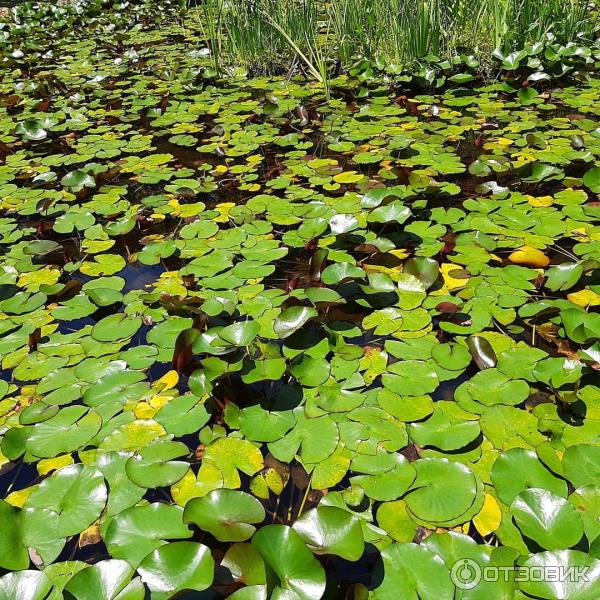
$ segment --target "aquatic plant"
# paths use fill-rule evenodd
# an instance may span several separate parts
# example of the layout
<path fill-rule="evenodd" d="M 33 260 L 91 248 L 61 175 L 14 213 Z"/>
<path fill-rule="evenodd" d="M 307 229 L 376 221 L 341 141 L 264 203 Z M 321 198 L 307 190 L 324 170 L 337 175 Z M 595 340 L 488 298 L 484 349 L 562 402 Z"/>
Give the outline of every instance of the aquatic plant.
<path fill-rule="evenodd" d="M 600 81 L 594 74 L 595 48 L 554 41 L 516 51 L 497 50 L 498 80 L 485 84 L 471 51 L 454 59 L 422 58 L 412 74 L 355 58 L 347 44 L 349 69 L 336 68 L 325 49 L 344 47 L 344 38 L 322 24 L 315 42 L 298 23 L 288 41 L 276 28 L 264 34 L 265 48 L 302 59 L 285 76 L 249 77 L 216 53 L 230 43 L 218 24 L 225 6 L 215 0 L 182 15 L 179 4 L 85 2 L 54 25 L 55 7 L 27 5 L 35 19 L 5 21 L 0 99 L 0 600 L 134 600 L 197 597 L 319 599 L 323 597 L 365 598 L 597 600 L 600 581 L 600 423 Z M 215 15 L 212 30 L 197 15 Z M 440 13 L 432 21 L 464 17 Z"/>
<path fill-rule="evenodd" d="M 594 42 L 597 28 L 597 13 L 593 4 L 587 0 L 550 1 L 534 0 L 478 0 L 472 3 L 461 0 L 332 0 L 328 3 L 317 0 L 295 0 L 283 3 L 275 0 L 233 0 L 224 4 L 221 0 L 210 0 L 207 5 L 220 4 L 219 23 L 224 42 L 217 47 L 223 61 L 255 73 L 281 73 L 293 68 L 297 60 L 307 66 L 311 76 L 322 81 L 322 75 L 306 57 L 319 51 L 330 65 L 338 63 L 348 66 L 358 59 L 367 59 L 391 72 L 414 68 L 417 62 L 431 55 L 447 61 L 463 53 L 474 54 L 485 64 L 493 60 L 492 52 L 496 50 L 504 55 L 523 50 L 527 45 L 548 43 L 589 45 Z M 216 24 L 214 17 L 207 15 L 206 23 Z"/>

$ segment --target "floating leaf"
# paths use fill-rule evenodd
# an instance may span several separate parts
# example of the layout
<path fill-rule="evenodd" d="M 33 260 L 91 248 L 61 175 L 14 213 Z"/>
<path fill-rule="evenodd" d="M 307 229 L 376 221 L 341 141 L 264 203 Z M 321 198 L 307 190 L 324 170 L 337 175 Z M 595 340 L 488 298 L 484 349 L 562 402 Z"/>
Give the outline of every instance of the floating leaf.
<path fill-rule="evenodd" d="M 139 578 L 131 580 L 135 570 L 125 561 L 121 560 L 105 560 L 79 571 L 66 585 L 65 590 L 79 600 L 119 600 L 123 599 L 132 600 L 143 600 L 145 593 L 144 588 Z"/>
<path fill-rule="evenodd" d="M 267 525 L 259 530 L 252 539 L 252 544 L 263 559 L 268 569 L 277 579 L 276 594 L 292 593 L 302 600 L 310 600 L 321 597 L 325 590 L 325 573 L 322 567 L 302 540 L 298 533 L 291 528 L 283 525 Z"/>
<path fill-rule="evenodd" d="M 485 537 L 497 530 L 501 523 L 502 513 L 495 498 L 491 494 L 485 493 L 483 506 L 481 510 L 473 519 L 473 523 L 481 536 Z"/>
<path fill-rule="evenodd" d="M 220 541 L 231 541 L 238 542 L 251 538 L 256 528 L 251 524 L 263 522 L 266 513 L 260 502 L 252 496 L 244 492 L 225 489 L 213 491 L 204 497 L 192 499 L 185 507 L 184 522 L 196 524 L 201 530 L 209 532 Z"/>
<path fill-rule="evenodd" d="M 520 589 L 532 596 L 554 600 L 592 600 L 597 597 L 598 581 L 600 581 L 600 561 L 582 552 L 574 550 L 563 550 L 555 552 L 544 552 L 532 555 L 519 562 L 523 568 L 533 570 L 538 569 L 542 572 L 547 572 L 548 569 L 559 569 L 565 576 L 556 581 L 549 581 L 543 578 L 530 578 L 519 585 Z"/>
<path fill-rule="evenodd" d="M 391 374 L 384 374 L 382 378 L 383 384 L 386 388 L 395 393 L 401 395 L 419 396 L 433 392 L 439 386 L 439 380 L 435 369 L 427 363 L 422 361 L 409 361 L 397 362 L 388 368 Z"/>
<path fill-rule="evenodd" d="M 126 474 L 132 482 L 140 487 L 149 488 L 167 487 L 179 481 L 185 475 L 189 464 L 185 461 L 173 461 L 172 459 L 188 455 L 188 447 L 181 443 L 164 440 L 158 441 L 143 448 L 129 459 L 126 464 Z"/>
<path fill-rule="evenodd" d="M 165 545 L 155 550 L 144 559 L 137 569 L 143 581 L 151 591 L 154 597 L 167 599 L 177 592 L 185 590 L 202 591 L 210 587 L 214 578 L 214 561 L 208 548 L 202 544 L 191 542 L 174 542 Z"/>
<path fill-rule="evenodd" d="M 593 167 L 586 172 L 583 177 L 583 181 L 584 185 L 590 189 L 594 193 L 600 193 L 600 167 Z"/>
<path fill-rule="evenodd" d="M 260 324 L 256 321 L 246 321 L 236 323 L 224 328 L 219 331 L 219 337 L 220 337 L 227 342 L 239 346 L 248 346 L 258 334 L 260 330 Z"/>
<path fill-rule="evenodd" d="M 92 337 L 97 340 L 103 342 L 114 341 L 129 338 L 134 335 L 136 331 L 140 328 L 141 324 L 140 320 L 128 318 L 125 314 L 114 314 L 106 317 L 97 323 L 92 330 Z"/>
<path fill-rule="evenodd" d="M 509 260 L 514 263 L 521 265 L 525 265 L 538 268 L 545 267 L 550 263 L 550 259 L 542 252 L 538 249 L 527 246 L 523 246 L 518 250 L 509 255 Z"/>
<path fill-rule="evenodd" d="M 53 586 L 51 580 L 42 571 L 28 570 L 10 572 L 0 577 L 0 600 L 14 600 L 17 598 L 20 600 L 44 600 L 48 599 Z"/>
<path fill-rule="evenodd" d="M 183 508 L 166 504 L 155 503 L 142 506 L 137 506 L 124 511 L 112 519 L 108 527 L 104 538 L 109 551 L 114 558 L 126 559 L 130 564 L 137 566 L 143 559 L 156 549 L 167 543 L 167 540 L 192 538 L 193 533 L 183 522 Z"/>
<path fill-rule="evenodd" d="M 356 561 L 362 556 L 364 549 L 363 537 L 359 519 L 348 512 L 335 507 L 322 506 L 308 511 L 301 515 L 295 522 L 293 526 L 295 530 L 314 553 L 319 554 L 333 554 L 350 561 Z"/>
<path fill-rule="evenodd" d="M 449 572 L 441 558 L 423 547 L 412 543 L 392 544 L 382 552 L 384 574 L 382 583 L 374 591 L 374 595 L 377 600 L 394 600 L 398 598 L 414 598 L 451 600 L 454 596 L 454 586 L 450 578 Z"/>
<path fill-rule="evenodd" d="M 577 444 L 567 448 L 562 458 L 562 464 L 565 477 L 576 487 L 582 487 L 588 485 L 600 485 L 600 448 L 593 444 Z"/>
<path fill-rule="evenodd" d="M 467 345 L 472 356 L 478 367 L 482 370 L 495 367 L 497 363 L 497 357 L 491 345 L 488 340 L 481 336 L 470 336 L 467 340 Z"/>
<path fill-rule="evenodd" d="M 296 306 L 284 310 L 275 321 L 273 327 L 276 334 L 281 338 L 286 338 L 301 328 L 308 320 L 317 316 L 318 312 L 313 308 L 307 307 Z"/>
<path fill-rule="evenodd" d="M 44 124 L 40 119 L 30 118 L 19 123 L 14 132 L 20 135 L 26 140 L 39 141 L 46 139 L 48 135 L 47 131 L 44 128 Z"/>
<path fill-rule="evenodd" d="M 461 518 L 474 504 L 478 494 L 478 484 L 473 472 L 466 466 L 443 459 L 427 458 L 414 462 L 417 476 L 408 493 L 404 499 L 411 514 L 421 521 L 440 524 L 454 521 Z"/>
<path fill-rule="evenodd" d="M 538 459 L 535 453 L 521 448 L 512 448 L 503 453 L 494 463 L 491 473 L 491 477 L 499 498 L 504 503 L 510 505 L 520 492 L 532 488 L 541 488 L 561 497 L 565 498 L 567 494 L 566 482 L 557 478 L 548 471 Z"/>
<path fill-rule="evenodd" d="M 453 414 L 452 410 L 445 410 L 441 408 L 445 404 L 437 403 L 436 408 L 432 416 L 425 421 L 412 424 L 409 429 L 409 436 L 420 446 L 433 446 L 445 451 L 456 450 L 467 445 L 478 437 L 480 433 L 478 421 L 462 419 L 463 415 Z M 454 404 L 448 404 L 449 409 L 453 408 Z"/>
<path fill-rule="evenodd" d="M 31 494 L 27 500 L 26 508 L 51 509 L 58 514 L 57 534 L 62 537 L 75 535 L 84 530 L 98 518 L 105 506 L 107 499 L 107 490 L 104 478 L 99 470 L 81 465 L 69 465 L 57 471 L 51 476 L 45 479 Z"/>
<path fill-rule="evenodd" d="M 517 525 L 524 535 L 534 540 L 542 547 L 549 550 L 567 549 L 577 544 L 583 535 L 583 526 L 581 518 L 573 506 L 565 499 L 546 490 L 538 488 L 530 488 L 519 493 L 511 504 L 510 510 Z"/>

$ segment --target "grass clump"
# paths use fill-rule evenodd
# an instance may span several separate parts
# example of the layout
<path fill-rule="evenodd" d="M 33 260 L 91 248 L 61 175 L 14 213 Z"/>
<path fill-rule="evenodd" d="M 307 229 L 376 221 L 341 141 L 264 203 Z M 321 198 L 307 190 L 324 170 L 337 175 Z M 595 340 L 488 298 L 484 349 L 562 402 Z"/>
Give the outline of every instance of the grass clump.
<path fill-rule="evenodd" d="M 319 81 L 325 81 L 328 70 L 334 65 L 348 66 L 358 58 L 365 58 L 393 70 L 409 68 L 422 58 L 433 55 L 445 59 L 461 53 L 477 55 L 485 62 L 496 48 L 506 53 L 534 43 L 591 43 L 594 39 L 597 27 L 597 17 L 594 4 L 589 0 L 293 0 L 282 2 L 278 0 L 206 0 L 201 5 L 201 17 L 214 54 L 216 66 L 238 67 L 252 74 L 284 73 L 299 67 Z"/>

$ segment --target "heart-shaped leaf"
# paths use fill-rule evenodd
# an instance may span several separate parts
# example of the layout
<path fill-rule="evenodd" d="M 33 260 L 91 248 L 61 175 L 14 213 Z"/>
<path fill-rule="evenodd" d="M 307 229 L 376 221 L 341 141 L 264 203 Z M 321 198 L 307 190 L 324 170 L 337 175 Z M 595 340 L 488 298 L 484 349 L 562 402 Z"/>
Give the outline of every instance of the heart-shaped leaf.
<path fill-rule="evenodd" d="M 548 550 L 567 549 L 577 544 L 583 535 L 583 526 L 581 518 L 573 506 L 565 499 L 546 490 L 538 488 L 530 488 L 519 493 L 512 503 L 510 509 L 512 515 L 522 533 L 535 541 L 542 547 Z"/>
<path fill-rule="evenodd" d="M 213 491 L 204 497 L 192 499 L 185 507 L 184 518 L 184 523 L 194 523 L 202 530 L 210 533 L 220 541 L 238 542 L 251 538 L 256 528 L 252 524 L 261 523 L 265 517 L 265 511 L 259 500 L 244 492 L 225 489 L 220 489 Z"/>
<path fill-rule="evenodd" d="M 268 569 L 277 579 L 278 584 L 274 592 L 278 595 L 292 593 L 302 600 L 311 600 L 321 597 L 325 590 L 325 572 L 301 538 L 298 533 L 291 528 L 283 525 L 269 525 L 260 529 L 253 537 L 252 544 L 262 557 Z"/>
<path fill-rule="evenodd" d="M 214 578 L 214 561 L 208 548 L 202 544 L 191 542 L 174 542 L 162 546 L 151 553 L 144 559 L 137 569 L 143 581 L 152 592 L 153 598 L 164 599 L 170 598 L 177 592 L 187 590 L 202 591 L 210 587 Z"/>

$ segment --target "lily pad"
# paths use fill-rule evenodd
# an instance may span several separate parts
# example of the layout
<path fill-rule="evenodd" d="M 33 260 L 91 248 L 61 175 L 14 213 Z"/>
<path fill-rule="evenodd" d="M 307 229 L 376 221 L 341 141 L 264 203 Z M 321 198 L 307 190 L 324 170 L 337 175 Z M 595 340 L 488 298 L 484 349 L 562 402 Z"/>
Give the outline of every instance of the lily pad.
<path fill-rule="evenodd" d="M 421 598 L 425 600 L 451 600 L 454 596 L 455 589 L 450 577 L 449 571 L 440 557 L 419 545 L 410 543 L 393 544 L 382 552 L 384 574 L 382 583 L 374 591 L 374 596 L 379 600 L 390 600 L 398 598 Z"/>
<path fill-rule="evenodd" d="M 338 508 L 323 506 L 307 511 L 296 520 L 293 526 L 295 530 L 314 553 L 319 554 L 333 554 L 350 561 L 356 561 L 363 555 L 364 545 L 362 530 L 359 519 L 348 512 Z"/>
<path fill-rule="evenodd" d="M 291 593 L 303 600 L 310 600 L 321 597 L 325 590 L 325 571 L 295 530 L 283 525 L 269 525 L 260 529 L 253 537 L 252 544 L 263 559 L 268 570 L 276 578 L 277 584 L 274 591 L 277 595 Z"/>
<path fill-rule="evenodd" d="M 573 506 L 565 499 L 555 495 L 546 490 L 537 488 L 530 488 L 519 493 L 511 505 L 511 513 L 522 533 L 535 541 L 542 547 L 548 550 L 556 550 L 565 549 L 575 546 L 583 535 L 583 526 L 581 518 Z"/>
<path fill-rule="evenodd" d="M 262 522 L 265 517 L 265 511 L 260 502 L 252 496 L 244 492 L 225 489 L 213 491 L 204 497 L 192 499 L 185 507 L 184 522 L 196 524 L 201 530 L 209 532 L 216 538 L 221 541 L 240 542 L 252 537 L 256 528 L 253 524 Z"/>
<path fill-rule="evenodd" d="M 107 600 L 125 599 L 130 600 L 143 600 L 145 592 L 142 582 L 139 578 L 132 579 L 135 570 L 125 561 L 121 560 L 105 560 L 79 571 L 66 585 L 65 590 L 77 598 L 83 600 L 94 600 L 98 599 Z"/>
<path fill-rule="evenodd" d="M 187 590 L 203 591 L 212 585 L 214 577 L 214 561 L 208 548 L 202 544 L 191 542 L 174 542 L 165 545 L 155 550 L 145 558 L 139 566 L 138 571 L 143 581 L 151 591 L 154 597 L 167 599 L 177 592 Z"/>
<path fill-rule="evenodd" d="M 57 534 L 64 537 L 78 534 L 94 522 L 100 515 L 106 504 L 108 493 L 104 478 L 99 470 L 81 465 L 71 465 L 62 468 L 46 479 L 34 490 L 27 500 L 26 508 L 50 509 L 58 514 Z"/>
<path fill-rule="evenodd" d="M 460 519 L 474 504 L 478 495 L 478 484 L 475 476 L 469 468 L 459 463 L 452 462 L 447 459 L 425 458 L 414 463 L 417 475 L 415 480 L 404 499 L 408 509 L 415 518 L 424 522 L 441 524 Z"/>

